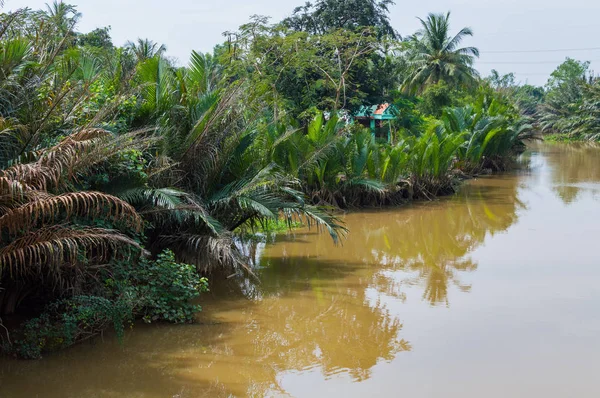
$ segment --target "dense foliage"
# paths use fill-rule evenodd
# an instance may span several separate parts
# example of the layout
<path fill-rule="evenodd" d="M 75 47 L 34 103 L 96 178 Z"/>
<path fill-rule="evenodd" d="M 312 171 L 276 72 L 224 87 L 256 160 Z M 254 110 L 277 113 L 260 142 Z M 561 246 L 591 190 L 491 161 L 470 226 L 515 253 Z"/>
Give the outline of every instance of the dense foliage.
<path fill-rule="evenodd" d="M 188 66 L 179 66 L 167 57 L 165 46 L 141 38 L 120 47 L 113 45 L 108 26 L 84 34 L 76 31 L 80 15 L 74 7 L 58 1 L 40 11 L 25 9 L 0 16 L 0 315 L 28 311 L 36 314 L 14 337 L 12 350 L 26 357 L 37 357 L 44 351 L 62 347 L 94 335 L 111 325 L 120 333 L 136 316 L 147 321 L 190 322 L 199 307 L 191 302 L 208 287 L 200 275 L 251 271 L 241 248 L 244 231 L 276 225 L 316 225 L 337 241 L 346 231 L 335 216 L 335 209 L 398 204 L 414 198 L 429 198 L 453 192 L 458 181 L 466 176 L 506 169 L 532 131 L 529 119 L 541 104 L 564 98 L 556 90 L 570 91 L 570 72 L 554 76 L 553 84 L 540 94 L 535 87 L 517 87 L 511 79 L 480 80 L 473 66 L 479 50 L 459 44 L 474 33 L 467 27 L 452 35 L 449 14 L 430 14 L 418 32 L 402 40 L 387 17 L 392 1 L 361 1 L 321 0 L 296 9 L 291 17 L 273 25 L 267 17 L 255 16 L 237 32 L 225 32 L 226 41 L 209 54 L 192 52 Z M 592 129 L 598 118 L 597 84 L 591 81 L 578 85 L 577 129 Z M 389 126 L 380 125 L 376 134 L 353 119 L 362 106 L 392 103 L 398 113 Z"/>
<path fill-rule="evenodd" d="M 564 63 L 559 66 L 552 74 L 546 86 L 545 102 L 539 108 L 539 121 L 542 131 L 553 134 L 563 134 L 572 138 L 588 140 L 600 140 L 600 80 L 589 74 L 589 62 L 582 62 L 571 59 L 567 59 Z"/>
<path fill-rule="evenodd" d="M 501 76 L 496 72 L 486 79 L 488 83 L 506 96 L 510 97 L 523 115 L 549 140 L 570 141 L 576 140 L 591 141 L 600 141 L 600 79 L 589 70 L 590 63 L 567 58 L 551 75 L 545 87 L 536 87 L 529 85 L 517 85 L 513 74 Z"/>
<path fill-rule="evenodd" d="M 201 309 L 199 305 L 189 302 L 208 290 L 207 278 L 200 278 L 195 268 L 191 265 L 177 263 L 172 252 L 166 251 L 157 256 L 156 262 L 142 259 L 136 264 L 127 261 L 115 262 L 110 270 L 100 270 L 99 275 L 104 281 L 104 285 L 92 287 L 89 293 L 95 295 L 77 295 L 61 299 L 48 305 L 40 315 L 27 321 L 16 333 L 11 351 L 22 358 L 39 358 L 42 353 L 59 349 L 94 336 L 109 327 L 113 328 L 119 338 L 136 317 L 141 317 L 145 322 L 164 321 L 175 323 L 188 323 L 193 321 L 194 313 Z"/>

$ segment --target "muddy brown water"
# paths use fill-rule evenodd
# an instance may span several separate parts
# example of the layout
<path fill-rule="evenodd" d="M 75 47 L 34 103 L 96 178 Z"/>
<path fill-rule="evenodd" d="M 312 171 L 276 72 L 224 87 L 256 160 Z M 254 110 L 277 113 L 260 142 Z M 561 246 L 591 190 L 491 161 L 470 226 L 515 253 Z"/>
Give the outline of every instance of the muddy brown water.
<path fill-rule="evenodd" d="M 256 261 L 261 284 L 245 281 L 213 282 L 213 291 L 202 300 L 204 308 L 196 325 L 177 326 L 163 325 L 140 326 L 127 333 L 122 345 L 111 335 L 35 361 L 0 360 L 0 397 L 74 397 L 123 398 L 263 396 L 322 397 L 600 397 L 600 163 L 600 148 L 583 145 L 535 145 L 524 155 L 529 167 L 513 174 L 471 180 L 454 197 L 392 209 L 354 213 L 344 217 L 350 233 L 342 246 L 334 246 L 328 236 L 302 230 L 275 238 L 275 242 L 258 246 L 252 254 Z"/>

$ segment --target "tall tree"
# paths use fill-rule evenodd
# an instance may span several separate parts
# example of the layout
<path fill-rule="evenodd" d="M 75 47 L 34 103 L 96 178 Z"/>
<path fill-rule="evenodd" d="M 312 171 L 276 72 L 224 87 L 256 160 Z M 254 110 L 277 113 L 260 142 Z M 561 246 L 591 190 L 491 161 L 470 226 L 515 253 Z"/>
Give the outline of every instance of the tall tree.
<path fill-rule="evenodd" d="M 345 109 L 356 109 L 365 102 L 377 103 L 384 91 L 378 78 L 381 73 L 375 66 L 375 55 L 383 59 L 378 53 L 378 43 L 372 29 L 368 27 L 355 31 L 340 29 L 320 35 L 293 31 L 280 24 L 271 26 L 265 24 L 265 20 L 260 17 L 241 27 L 233 46 L 236 50 L 235 61 L 228 69 L 228 75 L 247 76 L 253 81 L 253 91 L 267 95 L 277 108 L 284 107 L 295 117 L 314 107 L 322 110 Z"/>
<path fill-rule="evenodd" d="M 390 24 L 388 13 L 390 6 L 396 3 L 392 0 L 319 0 L 313 4 L 309 2 L 295 9 L 292 16 L 283 21 L 285 25 L 295 30 L 304 31 L 315 34 L 321 34 L 338 29 L 355 30 L 366 27 L 374 27 L 379 36 L 387 35 L 396 36 L 397 34 Z"/>
<path fill-rule="evenodd" d="M 110 35 L 110 31 L 111 27 L 107 26 L 109 27 L 97 28 L 87 33 L 79 34 L 77 40 L 77 44 L 81 46 L 87 46 L 105 49 L 112 49 L 114 46 Z"/>
<path fill-rule="evenodd" d="M 420 19 L 422 28 L 406 41 L 408 64 L 408 71 L 403 85 L 405 90 L 415 92 L 421 92 L 428 86 L 443 81 L 454 86 L 472 85 L 476 80 L 478 73 L 473 67 L 475 58 L 479 56 L 479 50 L 474 47 L 460 47 L 461 42 L 467 37 L 473 35 L 473 31 L 467 27 L 463 28 L 453 37 L 450 33 L 450 13 L 442 14 L 429 14 L 426 20 Z"/>
<path fill-rule="evenodd" d="M 152 58 L 156 55 L 163 54 L 166 50 L 165 45 L 160 45 L 148 39 L 144 39 L 138 38 L 136 42 L 127 41 L 126 47 L 133 51 L 139 63 L 140 62 Z"/>
<path fill-rule="evenodd" d="M 78 12 L 75 6 L 64 3 L 64 2 L 55 0 L 51 5 L 47 4 L 47 9 L 46 14 L 49 20 L 58 30 L 64 36 L 72 30 L 81 17 L 81 13 Z"/>
<path fill-rule="evenodd" d="M 550 91 L 558 88 L 562 85 L 572 83 L 578 83 L 586 79 L 586 76 L 590 65 L 589 61 L 582 62 L 571 58 L 566 58 L 566 60 L 553 71 L 545 87 Z"/>
<path fill-rule="evenodd" d="M 579 136 L 583 133 L 586 138 L 597 139 L 598 135 L 593 133 L 589 128 L 583 128 L 583 126 L 593 126 L 599 123 L 593 124 L 594 104 L 598 99 L 593 95 L 594 91 L 593 87 L 594 79 L 588 72 L 590 63 L 567 58 L 552 74 L 545 87 L 546 91 L 545 101 L 539 108 L 537 115 L 541 129 L 546 132 L 566 134 L 573 136 Z"/>

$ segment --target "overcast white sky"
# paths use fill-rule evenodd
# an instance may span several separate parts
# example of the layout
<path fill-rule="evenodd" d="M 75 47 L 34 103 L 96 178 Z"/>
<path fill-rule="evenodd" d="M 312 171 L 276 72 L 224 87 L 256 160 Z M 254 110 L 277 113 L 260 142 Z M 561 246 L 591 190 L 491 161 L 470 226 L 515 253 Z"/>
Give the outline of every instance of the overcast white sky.
<path fill-rule="evenodd" d="M 592 61 L 592 68 L 600 73 L 600 50 L 541 52 L 528 52 L 532 50 L 550 50 L 600 48 L 600 0 L 396 0 L 396 5 L 391 8 L 391 23 L 403 35 L 413 33 L 419 26 L 416 16 L 424 17 L 429 12 L 452 12 L 452 24 L 454 32 L 466 25 L 472 27 L 476 35 L 464 44 L 479 47 L 482 54 L 477 66 L 483 75 L 488 75 L 493 67 L 502 73 L 515 72 L 519 81 L 539 85 L 544 84 L 552 70 L 567 56 L 579 59 Z M 65 0 L 74 5 L 84 14 L 78 30 L 84 33 L 98 27 L 111 25 L 113 42 L 118 45 L 141 36 L 167 45 L 168 54 L 186 63 L 192 49 L 205 52 L 211 51 L 212 47 L 223 40 L 222 32 L 236 29 L 254 14 L 271 16 L 275 22 L 290 14 L 295 6 L 303 4 L 306 0 L 229 0 L 225 1 L 201 0 Z M 23 7 L 42 8 L 52 0 L 5 0 L 5 10 L 12 10 Z M 495 51 L 526 51 L 519 53 L 492 53 Z"/>

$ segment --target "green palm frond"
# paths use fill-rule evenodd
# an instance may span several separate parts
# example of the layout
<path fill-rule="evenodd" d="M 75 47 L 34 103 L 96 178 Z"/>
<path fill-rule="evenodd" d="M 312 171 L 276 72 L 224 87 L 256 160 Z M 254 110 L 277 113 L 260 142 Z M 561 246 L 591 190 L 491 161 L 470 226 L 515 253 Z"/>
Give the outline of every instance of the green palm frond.
<path fill-rule="evenodd" d="M 119 198 L 133 205 L 148 206 L 152 208 L 171 209 L 169 210 L 175 209 L 182 205 L 184 200 L 187 196 L 187 193 L 175 188 L 132 188 L 116 194 Z"/>
<path fill-rule="evenodd" d="M 458 48 L 465 37 L 472 36 L 474 32 L 469 28 L 463 28 L 454 36 L 450 36 L 450 13 L 446 14 L 429 14 L 425 20 L 419 18 L 422 28 L 417 33 L 406 41 L 407 51 L 406 55 L 409 72 L 404 80 L 403 85 L 404 90 L 414 93 L 421 92 L 428 86 L 443 81 L 455 86 L 472 85 L 478 76 L 477 72 L 473 67 L 474 59 L 479 56 L 478 48 L 470 47 Z"/>

